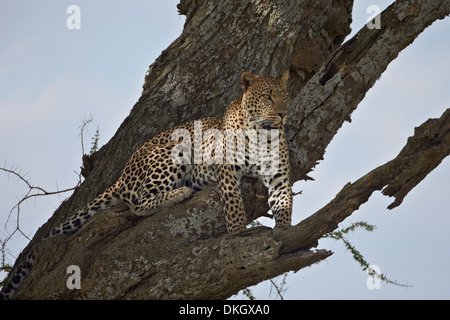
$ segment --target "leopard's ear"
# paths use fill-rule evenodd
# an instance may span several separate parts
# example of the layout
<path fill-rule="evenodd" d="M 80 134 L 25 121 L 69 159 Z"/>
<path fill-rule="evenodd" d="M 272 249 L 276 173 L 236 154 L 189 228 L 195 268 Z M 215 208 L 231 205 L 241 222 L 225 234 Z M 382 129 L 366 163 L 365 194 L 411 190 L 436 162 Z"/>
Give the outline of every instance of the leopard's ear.
<path fill-rule="evenodd" d="M 287 82 L 289 78 L 289 68 L 288 70 L 284 72 L 284 73 L 280 79 L 282 87 L 285 89 L 287 89 Z"/>
<path fill-rule="evenodd" d="M 249 87 L 253 84 L 256 78 L 256 76 L 251 73 L 247 72 L 244 72 L 241 76 L 241 81 L 244 92 L 246 92 Z"/>

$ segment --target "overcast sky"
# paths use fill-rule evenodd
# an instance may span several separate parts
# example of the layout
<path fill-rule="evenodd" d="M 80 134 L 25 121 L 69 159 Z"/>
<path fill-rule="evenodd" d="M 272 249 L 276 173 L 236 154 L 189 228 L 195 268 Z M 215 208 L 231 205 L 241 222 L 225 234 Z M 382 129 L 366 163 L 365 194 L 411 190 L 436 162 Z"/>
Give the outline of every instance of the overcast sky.
<path fill-rule="evenodd" d="M 176 14 L 178 0 L 152 1 L 134 0 L 131 6 L 129 1 L 48 1 L 17 0 L 0 2 L 0 165 L 22 169 L 31 184 L 53 191 L 75 186 L 81 161 L 80 126 L 84 119 L 92 117 L 95 124 L 90 127 L 84 144 L 88 146 L 98 124 L 100 130 L 100 146 L 111 138 L 140 96 L 143 80 L 148 67 L 181 32 L 185 18 Z M 378 227 L 374 232 L 357 231 L 350 235 L 350 240 L 371 264 L 376 265 L 393 280 L 414 286 L 406 289 L 382 283 L 379 289 L 367 288 L 368 277 L 353 260 L 342 244 L 333 240 L 321 240 L 318 247 L 331 250 L 335 253 L 324 262 L 288 276 L 285 295 L 286 299 L 418 299 L 450 299 L 450 293 L 450 245 L 449 218 L 450 162 L 448 158 L 408 195 L 401 206 L 391 211 L 385 208 L 393 201 L 377 193 L 341 226 L 363 220 Z M 353 182 L 371 170 L 395 157 L 413 133 L 413 129 L 432 117 L 439 117 L 450 104 L 450 18 L 433 24 L 391 64 L 352 115 L 352 124 L 346 122 L 326 151 L 325 159 L 311 175 L 317 181 L 296 183 L 294 190 L 303 190 L 303 194 L 296 196 L 294 206 L 294 224 L 299 222 L 328 203 L 347 182 Z M 31 237 L 69 194 L 31 200 L 21 207 L 21 229 Z M 15 213 L 5 227 L 9 210 L 28 190 L 16 178 L 0 172 L 0 235 L 3 239 L 15 226 Z M 370 15 L 365 9 L 376 3 L 383 10 L 391 1 L 371 1 L 355 0 L 353 31 L 359 30 Z M 79 5 L 81 16 L 80 30 L 69 30 L 66 25 L 68 5 Z M 9 244 L 11 263 L 28 241 L 18 235 Z M 264 283 L 252 288 L 254 295 L 260 299 L 275 298 L 274 292 L 269 296 L 270 284 Z"/>

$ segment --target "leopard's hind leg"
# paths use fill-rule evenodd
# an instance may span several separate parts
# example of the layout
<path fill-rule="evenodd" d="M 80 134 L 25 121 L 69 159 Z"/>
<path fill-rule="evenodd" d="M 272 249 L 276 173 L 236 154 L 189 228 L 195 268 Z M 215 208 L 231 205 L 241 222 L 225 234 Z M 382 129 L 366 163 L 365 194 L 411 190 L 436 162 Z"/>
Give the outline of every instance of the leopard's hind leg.
<path fill-rule="evenodd" d="M 191 179 L 193 166 L 188 161 L 189 156 L 180 151 L 176 160 L 180 160 L 180 163 L 173 163 L 173 148 L 179 145 L 178 141 L 173 141 L 163 145 L 153 146 L 148 152 L 146 158 L 147 171 L 144 170 L 146 176 L 139 185 L 139 191 L 137 191 L 137 202 L 133 201 L 135 214 L 142 216 L 152 215 L 165 207 L 169 207 L 190 197 L 194 190 L 189 187 L 187 182 Z M 189 147 L 185 145 L 183 150 Z"/>
<path fill-rule="evenodd" d="M 183 186 L 167 192 L 163 192 L 155 194 L 151 193 L 149 189 L 142 192 L 139 198 L 139 203 L 134 209 L 136 215 L 141 216 L 148 216 L 153 214 L 161 210 L 162 208 L 171 206 L 184 200 L 188 198 L 193 194 L 190 188 L 186 186 Z"/>

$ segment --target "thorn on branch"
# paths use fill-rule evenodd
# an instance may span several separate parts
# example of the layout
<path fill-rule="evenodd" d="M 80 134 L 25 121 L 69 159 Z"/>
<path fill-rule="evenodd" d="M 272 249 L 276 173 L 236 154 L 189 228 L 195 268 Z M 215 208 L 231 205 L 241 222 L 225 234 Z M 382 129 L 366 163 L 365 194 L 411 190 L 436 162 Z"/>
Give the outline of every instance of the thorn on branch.
<path fill-rule="evenodd" d="M 35 198 L 45 196 L 55 195 L 71 191 L 73 191 L 81 185 L 81 174 L 78 174 L 78 182 L 74 187 L 65 189 L 64 190 L 48 191 L 41 187 L 35 186 L 31 184 L 29 179 L 25 178 L 27 173 L 23 176 L 21 172 L 22 171 L 17 168 L 12 167 L 9 169 L 5 167 L 1 167 L 0 170 L 5 172 L 8 175 L 13 175 L 19 178 L 19 180 L 26 184 L 28 190 L 24 196 L 12 207 L 9 213 L 5 223 L 5 227 L 6 229 L 9 222 L 14 211 L 16 211 L 16 225 L 14 230 L 1 241 L 1 245 L 0 252 L 2 261 L 5 261 L 6 250 L 6 246 L 10 239 L 18 232 L 24 236 L 27 240 L 31 241 L 31 238 L 24 233 L 21 228 L 20 223 L 20 215 L 21 205 L 26 201 L 32 198 Z M 2 266 L 5 266 L 5 263 L 2 263 Z"/>
<path fill-rule="evenodd" d="M 93 167 L 92 160 L 89 155 L 85 154 L 84 149 L 84 132 L 88 125 L 93 121 L 92 116 L 88 119 L 83 121 L 80 127 L 80 131 L 82 154 L 82 165 L 80 173 L 76 173 L 78 177 L 78 183 L 73 187 L 61 190 L 57 187 L 57 191 L 48 191 L 41 187 L 32 185 L 29 179 L 26 178 L 28 172 L 22 175 L 22 170 L 16 167 L 7 168 L 7 163 L 5 162 L 3 167 L 0 168 L 0 170 L 4 171 L 7 175 L 11 175 L 15 176 L 27 186 L 28 190 L 24 196 L 12 207 L 6 220 L 5 227 L 6 228 L 14 211 L 16 212 L 16 225 L 14 230 L 10 234 L 5 236 L 5 239 L 0 241 L 0 247 L 1 263 L 0 267 L 6 266 L 5 259 L 7 251 L 6 246 L 9 240 L 18 232 L 23 235 L 26 239 L 31 240 L 21 229 L 20 224 L 20 215 L 21 205 L 26 201 L 32 198 L 55 195 L 67 192 L 73 191 L 81 185 L 82 177 L 86 178 L 91 172 Z M 97 151 L 98 147 L 98 143 L 100 135 L 98 126 L 92 141 L 90 154 Z"/>

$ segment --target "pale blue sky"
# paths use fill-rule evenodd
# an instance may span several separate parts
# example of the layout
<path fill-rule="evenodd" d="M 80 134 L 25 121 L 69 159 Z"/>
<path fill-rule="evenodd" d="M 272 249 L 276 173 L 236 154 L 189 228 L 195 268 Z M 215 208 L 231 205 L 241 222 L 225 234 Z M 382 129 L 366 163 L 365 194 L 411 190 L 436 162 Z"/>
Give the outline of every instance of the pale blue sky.
<path fill-rule="evenodd" d="M 163 1 L 52 1 L 11 0 L 0 3 L 0 163 L 24 169 L 32 184 L 42 186 L 50 191 L 74 186 L 81 163 L 79 128 L 83 120 L 92 116 L 101 129 L 101 146 L 110 139 L 139 97 L 147 68 L 182 31 L 184 17 L 177 14 L 177 0 Z M 289 275 L 285 297 L 289 299 L 344 299 L 349 298 L 380 299 L 450 298 L 450 277 L 447 270 L 450 260 L 449 199 L 450 160 L 446 160 L 408 195 L 400 207 L 391 211 L 385 210 L 392 200 L 376 194 L 342 225 L 364 220 L 379 227 L 372 233 L 358 231 L 351 235 L 351 241 L 365 256 L 369 262 L 377 265 L 392 278 L 415 286 L 408 289 L 382 284 L 380 290 L 369 290 L 366 285 L 367 276 L 352 259 L 341 243 L 330 240 L 320 241 L 319 247 L 334 250 L 333 256 L 318 265 Z M 295 188 L 304 192 L 295 198 L 294 223 L 298 222 L 328 203 L 347 182 L 354 181 L 371 170 L 396 156 L 415 128 L 431 117 L 439 117 L 450 104 L 448 88 L 450 81 L 450 18 L 431 26 L 391 64 L 354 113 L 352 123 L 346 123 L 327 149 L 324 160 L 312 174 L 316 181 L 296 184 Z M 31 236 L 52 214 L 66 195 L 31 200 L 21 207 L 21 228 Z M 27 191 L 17 179 L 0 173 L 0 237 L 6 234 L 4 226 L 9 211 L 19 197 Z M 377 3 L 382 9 L 392 1 L 371 1 L 355 0 L 353 30 L 357 31 L 367 20 L 366 7 Z M 81 30 L 67 30 L 67 6 L 77 4 L 81 10 Z M 18 235 L 10 244 L 10 249 L 15 257 L 28 242 Z M 262 284 L 252 289 L 257 298 L 268 298 L 270 284 Z M 90 126 L 86 144 L 95 131 L 95 126 Z M 12 218 L 7 227 L 10 232 L 16 223 Z"/>

